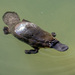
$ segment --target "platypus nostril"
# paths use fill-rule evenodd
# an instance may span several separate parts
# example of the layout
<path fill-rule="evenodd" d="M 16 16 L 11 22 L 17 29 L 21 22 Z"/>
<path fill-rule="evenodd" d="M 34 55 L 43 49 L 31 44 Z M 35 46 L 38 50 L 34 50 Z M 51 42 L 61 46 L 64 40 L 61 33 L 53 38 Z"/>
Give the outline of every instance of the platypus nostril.
<path fill-rule="evenodd" d="M 65 49 L 65 47 L 62 47 L 62 49 Z"/>
<path fill-rule="evenodd" d="M 62 49 L 64 51 L 66 51 L 68 48 L 68 46 L 63 46 Z"/>

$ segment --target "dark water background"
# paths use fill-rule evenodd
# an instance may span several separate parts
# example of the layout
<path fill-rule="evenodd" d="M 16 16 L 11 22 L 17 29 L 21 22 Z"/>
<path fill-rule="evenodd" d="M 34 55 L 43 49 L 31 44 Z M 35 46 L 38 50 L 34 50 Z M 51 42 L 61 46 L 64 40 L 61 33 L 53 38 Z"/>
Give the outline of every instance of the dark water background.
<path fill-rule="evenodd" d="M 0 0 L 0 75 L 75 75 L 75 0 Z M 2 30 L 5 25 L 2 20 L 2 18 L 3 14 L 7 11 L 14 11 L 18 13 L 22 21 L 23 18 L 28 20 L 36 24 L 42 28 L 43 29 L 51 33 L 52 32 L 56 32 L 57 34 L 57 39 L 58 39 L 63 43 L 64 43 L 69 46 L 69 50 L 68 50 L 65 52 L 59 52 L 53 49 L 40 49 L 40 50 L 38 54 L 30 55 L 25 54 L 24 51 L 26 49 L 28 50 L 32 48 L 28 45 L 18 40 L 11 35 L 4 35 Z"/>

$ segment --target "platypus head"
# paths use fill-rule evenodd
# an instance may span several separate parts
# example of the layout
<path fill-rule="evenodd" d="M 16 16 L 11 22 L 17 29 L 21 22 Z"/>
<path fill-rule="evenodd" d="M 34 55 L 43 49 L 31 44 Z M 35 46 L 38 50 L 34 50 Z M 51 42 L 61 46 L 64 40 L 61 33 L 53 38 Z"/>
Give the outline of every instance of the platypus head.
<path fill-rule="evenodd" d="M 52 40 L 50 43 L 50 48 L 53 48 L 59 51 L 64 51 L 68 50 L 69 47 L 66 45 L 61 43 L 57 40 Z"/>
<path fill-rule="evenodd" d="M 9 25 L 12 26 L 10 25 L 15 25 L 19 23 L 20 21 L 20 19 L 17 13 L 13 12 L 9 12 L 11 11 L 4 13 L 3 18 L 4 23 L 9 26 Z"/>

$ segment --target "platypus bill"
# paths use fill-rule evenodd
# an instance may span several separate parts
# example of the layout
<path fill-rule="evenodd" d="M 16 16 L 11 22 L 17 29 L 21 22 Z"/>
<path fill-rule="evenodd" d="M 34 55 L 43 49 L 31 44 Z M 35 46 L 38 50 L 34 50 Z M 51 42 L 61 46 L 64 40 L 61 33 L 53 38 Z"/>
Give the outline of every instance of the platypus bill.
<path fill-rule="evenodd" d="M 39 49 L 42 48 L 48 47 L 49 48 L 53 48 L 59 51 L 66 51 L 68 48 L 69 47 L 64 44 L 60 43 L 60 41 L 58 41 L 55 37 L 56 35 L 53 31 L 51 34 L 41 29 L 40 27 L 33 23 L 27 20 L 24 20 L 24 18 L 21 22 L 20 19 L 17 13 L 16 12 L 12 12 L 10 11 L 5 13 L 4 14 L 2 18 L 5 24 L 9 26 L 7 27 L 5 27 L 3 28 L 4 34 L 12 34 L 13 35 L 20 40 L 28 44 L 34 48 L 35 49 L 29 50 L 25 50 L 25 53 L 28 54 L 34 54 L 38 53 Z"/>

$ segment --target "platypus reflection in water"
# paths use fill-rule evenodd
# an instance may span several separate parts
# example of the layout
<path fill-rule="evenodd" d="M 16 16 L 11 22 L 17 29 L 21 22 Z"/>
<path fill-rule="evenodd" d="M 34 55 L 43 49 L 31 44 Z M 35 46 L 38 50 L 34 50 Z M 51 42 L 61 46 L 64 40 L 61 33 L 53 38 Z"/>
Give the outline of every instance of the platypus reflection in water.
<path fill-rule="evenodd" d="M 9 26 L 7 28 L 6 26 L 3 28 L 4 34 L 12 34 L 13 35 L 20 40 L 30 45 L 30 46 L 34 48 L 34 49 L 29 50 L 25 50 L 25 53 L 28 54 L 34 54 L 38 53 L 39 49 L 42 48 L 48 47 L 49 48 L 53 48 L 59 51 L 66 51 L 68 49 L 68 45 L 67 47 L 66 45 L 61 43 L 55 38 L 56 35 L 53 31 L 51 34 L 43 30 L 38 26 L 31 22 L 27 20 L 24 20 L 23 18 L 22 22 L 21 22 L 19 17 L 17 13 L 15 12 L 14 12 L 8 11 L 10 12 L 6 12 L 3 16 L 4 17 L 2 17 L 5 24 Z"/>

